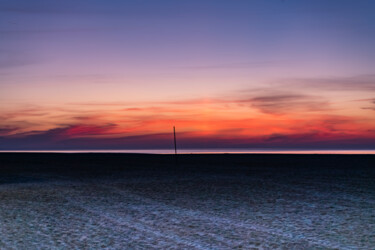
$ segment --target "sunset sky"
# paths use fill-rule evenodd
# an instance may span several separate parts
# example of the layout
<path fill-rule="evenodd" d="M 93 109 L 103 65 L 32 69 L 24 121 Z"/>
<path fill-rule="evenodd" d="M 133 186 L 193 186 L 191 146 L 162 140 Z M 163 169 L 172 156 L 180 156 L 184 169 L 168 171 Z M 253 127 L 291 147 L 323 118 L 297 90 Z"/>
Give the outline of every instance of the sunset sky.
<path fill-rule="evenodd" d="M 179 148 L 262 148 L 375 149 L 375 1 L 369 0 L 306 1 L 302 0 L 241 1 L 225 0 L 170 1 L 76 0 L 54 1 L 38 0 L 0 0 L 0 149 L 157 149 L 173 147 L 172 128 L 176 126 Z"/>

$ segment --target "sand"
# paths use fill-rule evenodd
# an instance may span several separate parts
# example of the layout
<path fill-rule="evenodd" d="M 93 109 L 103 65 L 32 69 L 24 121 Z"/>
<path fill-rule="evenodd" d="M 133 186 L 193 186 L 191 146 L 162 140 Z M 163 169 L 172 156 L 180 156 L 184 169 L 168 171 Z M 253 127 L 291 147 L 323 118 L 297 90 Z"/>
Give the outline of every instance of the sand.
<path fill-rule="evenodd" d="M 276 249 L 370 249 L 375 247 L 375 156 L 263 155 L 193 155 L 179 156 L 177 166 L 173 156 L 147 155 L 79 154 L 0 154 L 0 249 L 69 249 L 73 248 L 84 249 L 106 248 L 117 249 L 131 248 L 138 249 L 168 248 L 173 249 Z"/>

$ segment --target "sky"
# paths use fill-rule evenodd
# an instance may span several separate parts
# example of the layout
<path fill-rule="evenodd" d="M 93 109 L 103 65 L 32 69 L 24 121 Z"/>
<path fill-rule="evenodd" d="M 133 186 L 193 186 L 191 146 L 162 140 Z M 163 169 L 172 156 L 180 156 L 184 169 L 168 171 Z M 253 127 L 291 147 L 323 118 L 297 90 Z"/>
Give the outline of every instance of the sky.
<path fill-rule="evenodd" d="M 0 0 L 0 150 L 23 149 L 173 149 L 173 125 L 177 129 L 178 148 L 196 148 L 353 149 L 375 149 L 375 0 L 313 0 L 227 1 L 219 0 L 160 1 L 80 0 L 50 1 L 43 0 Z"/>

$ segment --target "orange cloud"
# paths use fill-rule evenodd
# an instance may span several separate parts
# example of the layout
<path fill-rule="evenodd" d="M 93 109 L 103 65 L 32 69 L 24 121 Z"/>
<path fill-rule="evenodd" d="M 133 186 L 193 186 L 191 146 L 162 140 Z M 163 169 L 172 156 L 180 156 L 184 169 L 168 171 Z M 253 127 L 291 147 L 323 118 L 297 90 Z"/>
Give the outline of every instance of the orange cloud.
<path fill-rule="evenodd" d="M 76 105 L 69 105 L 62 107 L 43 107 L 21 108 L 13 112 L 1 113 L 0 133 L 3 140 L 13 140 L 24 143 L 21 138 L 43 142 L 47 148 L 49 144 L 54 145 L 59 142 L 72 147 L 74 143 L 81 143 L 90 141 L 106 147 L 120 147 L 124 145 L 130 146 L 130 141 L 139 148 L 143 142 L 149 145 L 157 145 L 161 147 L 168 144 L 172 126 L 176 126 L 180 142 L 184 145 L 191 147 L 196 147 L 200 145 L 245 147 L 257 145 L 269 146 L 308 145 L 321 142 L 340 141 L 351 144 L 355 144 L 355 137 L 360 141 L 369 140 L 374 137 L 372 131 L 374 127 L 375 121 L 363 116 L 350 114 L 344 115 L 335 113 L 334 109 L 326 108 L 328 102 L 322 98 L 294 93 L 290 93 L 273 90 L 250 95 L 246 93 L 228 98 L 201 98 L 176 101 L 170 101 L 143 103 L 133 103 L 124 107 L 123 103 L 113 103 L 109 105 L 103 103 Z"/>

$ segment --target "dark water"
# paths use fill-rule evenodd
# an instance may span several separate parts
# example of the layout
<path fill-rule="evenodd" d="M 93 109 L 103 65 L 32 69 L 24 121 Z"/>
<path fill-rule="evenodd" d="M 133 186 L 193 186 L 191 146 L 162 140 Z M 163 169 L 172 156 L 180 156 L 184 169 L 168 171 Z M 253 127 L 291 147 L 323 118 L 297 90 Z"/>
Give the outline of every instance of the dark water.
<path fill-rule="evenodd" d="M 250 154 L 254 153 L 259 154 L 375 154 L 375 150 L 293 150 L 259 149 L 183 149 L 178 151 L 178 153 L 183 154 L 220 154 L 224 153 L 239 154 Z M 136 153 L 159 154 L 174 154 L 174 149 L 148 149 L 132 150 L 126 149 L 124 150 L 10 150 L 8 151 L 4 150 L 0 152 L 21 152 L 50 153 Z"/>

